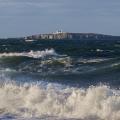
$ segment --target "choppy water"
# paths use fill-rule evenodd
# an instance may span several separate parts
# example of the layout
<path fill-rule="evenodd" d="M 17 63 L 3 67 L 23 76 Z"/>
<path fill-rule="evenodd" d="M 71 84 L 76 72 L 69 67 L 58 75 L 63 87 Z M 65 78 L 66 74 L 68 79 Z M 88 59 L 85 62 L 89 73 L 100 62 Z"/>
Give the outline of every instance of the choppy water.
<path fill-rule="evenodd" d="M 46 120 L 119 120 L 120 118 L 120 58 L 120 41 L 76 41 L 78 40 L 70 41 L 49 41 L 34 41 L 26 43 L 24 42 L 16 43 L 15 41 L 11 41 L 7 42 L 3 41 L 0 42 L 0 119 L 7 120 L 39 120 L 37 119 Z"/>

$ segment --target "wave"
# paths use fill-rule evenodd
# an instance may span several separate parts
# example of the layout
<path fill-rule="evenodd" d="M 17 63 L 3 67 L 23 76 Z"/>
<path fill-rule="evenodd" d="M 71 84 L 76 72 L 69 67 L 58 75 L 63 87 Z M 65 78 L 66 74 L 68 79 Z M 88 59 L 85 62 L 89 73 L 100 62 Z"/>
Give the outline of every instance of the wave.
<path fill-rule="evenodd" d="M 39 58 L 47 56 L 50 56 L 57 55 L 57 54 L 54 49 L 46 49 L 42 51 L 32 51 L 32 50 L 29 52 L 15 53 L 2 53 L 1 52 L 0 57 L 6 57 L 19 56 L 24 56 L 34 58 Z"/>
<path fill-rule="evenodd" d="M 65 55 L 58 54 L 54 49 L 47 49 L 43 51 L 36 51 L 17 53 L 4 53 L 0 54 L 1 58 L 0 59 L 0 71 L 4 72 L 8 75 L 12 76 L 16 76 L 20 73 L 21 74 L 35 74 L 33 75 L 38 77 L 36 78 L 41 78 L 50 81 L 58 82 L 66 84 L 75 84 L 82 86 L 91 84 L 95 85 L 98 83 L 102 82 L 110 85 L 111 86 L 119 87 L 119 83 L 120 73 L 119 75 L 120 67 L 120 58 L 94 58 L 86 58 L 76 57 Z"/>
<path fill-rule="evenodd" d="M 120 68 L 120 58 L 81 58 L 76 58 L 69 56 L 65 55 L 61 55 L 57 54 L 54 50 L 47 50 L 43 51 L 40 51 L 24 53 L 14 53 L 0 54 L 1 58 L 0 59 L 0 71 L 2 68 L 2 70 L 7 68 L 17 70 L 15 71 L 26 72 L 42 73 L 51 74 L 73 74 L 104 74 L 112 72 L 117 71 L 119 72 Z M 43 54 L 44 52 L 44 56 Z M 3 57 L 4 56 L 6 57 Z"/>
<path fill-rule="evenodd" d="M 53 120 L 55 119 L 53 118 L 59 118 L 60 120 L 64 118 L 69 119 L 73 119 L 94 120 L 119 120 L 120 118 L 120 91 L 111 89 L 107 86 L 102 85 L 94 87 L 94 86 L 87 88 L 89 89 L 72 88 L 68 87 L 62 88 L 56 87 L 52 84 L 49 84 L 45 87 L 36 84 L 32 85 L 25 84 L 20 86 L 19 86 L 15 84 L 8 83 L 0 86 L 0 116 L 3 116 L 7 114 L 15 115 L 16 116 L 26 118 L 48 118 L 48 116 Z"/>

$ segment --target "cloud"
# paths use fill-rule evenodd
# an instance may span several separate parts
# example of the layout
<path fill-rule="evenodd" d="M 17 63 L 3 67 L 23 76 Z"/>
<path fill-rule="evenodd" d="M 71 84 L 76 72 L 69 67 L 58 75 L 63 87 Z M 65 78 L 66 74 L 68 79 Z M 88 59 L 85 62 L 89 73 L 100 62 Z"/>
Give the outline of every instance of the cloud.
<path fill-rule="evenodd" d="M 32 6 L 45 7 L 53 6 L 56 5 L 57 2 L 55 2 L 52 0 L 51 1 L 50 3 L 48 0 L 0 0 L 0 6 L 30 6 L 28 5 Z"/>
<path fill-rule="evenodd" d="M 113 1 L 105 0 L 97 1 L 99 0 L 0 0 L 0 17 L 8 16 L 15 17 L 15 16 L 17 17 L 21 16 L 26 17 L 30 16 L 33 17 L 37 16 L 41 17 L 45 16 L 52 17 L 56 16 L 58 17 L 71 18 L 76 17 L 80 19 L 82 16 L 83 18 L 90 17 L 88 18 L 95 17 L 93 18 L 99 17 L 118 16 L 120 11 L 120 2 L 117 0 Z"/>
<path fill-rule="evenodd" d="M 25 16 L 29 16 L 32 15 L 30 16 L 41 15 L 52 14 L 53 12 L 53 14 L 57 12 L 60 12 L 60 8 L 61 9 L 64 2 L 62 2 L 54 0 L 48 1 L 50 0 L 0 0 L 0 16 L 21 16 L 21 15 Z M 62 1 L 64 0 L 60 0 Z"/>
<path fill-rule="evenodd" d="M 53 31 L 59 28 L 63 28 L 65 31 L 69 31 L 70 29 L 75 30 L 79 32 L 84 32 L 97 30 L 98 30 L 99 33 L 99 28 L 100 28 L 102 32 L 106 30 L 111 31 L 110 27 L 112 25 L 119 29 L 120 25 L 118 24 L 120 20 L 120 0 L 69 0 L 0 0 L 0 25 L 3 29 L 0 31 L 0 35 L 5 34 L 16 34 L 14 35 L 21 33 L 21 35 L 25 33 L 27 34 L 26 31 L 31 34 L 36 32 L 37 33 L 45 31 Z M 12 29 L 13 31 L 10 30 Z"/>

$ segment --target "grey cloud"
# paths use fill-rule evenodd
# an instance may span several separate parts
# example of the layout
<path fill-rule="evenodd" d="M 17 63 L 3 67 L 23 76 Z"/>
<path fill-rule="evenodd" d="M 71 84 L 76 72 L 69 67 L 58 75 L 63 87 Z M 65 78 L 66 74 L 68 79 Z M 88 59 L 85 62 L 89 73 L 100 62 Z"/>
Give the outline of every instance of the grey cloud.
<path fill-rule="evenodd" d="M 70 31 L 68 30 L 79 32 L 95 32 L 105 32 L 105 33 L 113 31 L 109 28 L 115 28 L 119 30 L 120 26 L 118 23 L 120 20 L 120 0 L 0 0 L 0 25 L 2 28 L 1 32 L 0 30 L 0 35 L 5 35 L 7 34 L 11 36 L 12 35 L 24 35 L 42 32 L 48 32 L 56 30 L 56 29 L 61 28 L 66 31 Z M 112 26 L 110 25 L 114 25 L 114 27 Z M 117 30 L 116 31 L 117 34 Z"/>

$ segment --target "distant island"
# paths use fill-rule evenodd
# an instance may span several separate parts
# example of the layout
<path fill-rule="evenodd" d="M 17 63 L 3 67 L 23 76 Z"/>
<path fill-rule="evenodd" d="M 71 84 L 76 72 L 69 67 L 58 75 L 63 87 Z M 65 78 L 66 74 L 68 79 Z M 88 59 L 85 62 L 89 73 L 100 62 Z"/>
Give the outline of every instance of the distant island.
<path fill-rule="evenodd" d="M 62 30 L 58 30 L 58 31 L 52 33 L 40 34 L 33 35 L 29 36 L 13 38 L 8 38 L 4 39 L 6 38 L 2 39 L 2 38 L 0 39 L 1 41 L 4 40 L 9 40 L 13 41 L 16 40 L 14 41 L 18 40 L 28 42 L 36 40 L 120 40 L 120 36 L 107 35 L 103 34 L 93 33 L 76 33 L 66 32 L 62 32 Z"/>
<path fill-rule="evenodd" d="M 41 34 L 33 35 L 25 37 L 24 38 L 26 41 L 29 40 L 27 41 L 32 40 L 115 40 L 113 39 L 117 40 L 120 40 L 120 36 L 105 35 L 103 34 L 89 33 L 75 33 L 63 32 L 60 30 L 57 31 L 57 32 L 45 34 Z"/>

